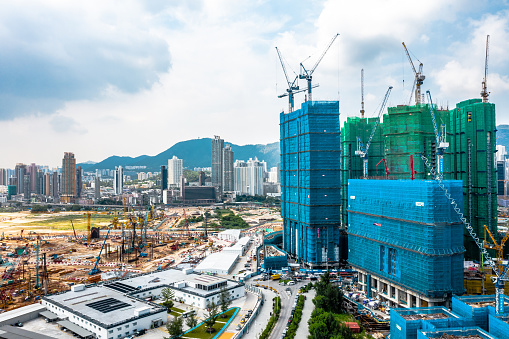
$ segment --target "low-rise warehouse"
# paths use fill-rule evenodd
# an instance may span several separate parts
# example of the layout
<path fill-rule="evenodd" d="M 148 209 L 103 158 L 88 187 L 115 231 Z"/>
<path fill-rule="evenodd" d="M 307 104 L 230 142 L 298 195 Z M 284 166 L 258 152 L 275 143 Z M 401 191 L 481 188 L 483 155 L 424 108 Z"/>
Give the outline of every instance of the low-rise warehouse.
<path fill-rule="evenodd" d="M 229 274 L 235 265 L 239 256 L 237 252 L 227 252 L 223 251 L 221 252 L 213 253 L 208 256 L 199 264 L 195 267 L 195 271 L 206 273 L 225 275 Z"/>

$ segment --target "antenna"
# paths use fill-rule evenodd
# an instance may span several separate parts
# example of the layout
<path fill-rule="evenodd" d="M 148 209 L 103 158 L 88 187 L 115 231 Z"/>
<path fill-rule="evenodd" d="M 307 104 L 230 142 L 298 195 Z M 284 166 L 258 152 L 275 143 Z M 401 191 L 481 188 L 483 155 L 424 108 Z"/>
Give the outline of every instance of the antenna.
<path fill-rule="evenodd" d="M 360 112 L 361 114 L 361 118 L 364 118 L 364 112 L 365 114 L 364 105 L 364 69 L 361 69 L 361 108 Z"/>

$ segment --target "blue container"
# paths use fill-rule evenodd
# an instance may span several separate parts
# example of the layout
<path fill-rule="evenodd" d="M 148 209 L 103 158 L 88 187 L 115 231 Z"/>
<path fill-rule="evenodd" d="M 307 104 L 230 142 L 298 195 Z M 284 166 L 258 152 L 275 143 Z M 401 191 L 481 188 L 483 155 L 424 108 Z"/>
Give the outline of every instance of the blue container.
<path fill-rule="evenodd" d="M 417 332 L 417 339 L 440 338 L 445 334 L 448 335 L 458 336 L 458 337 L 462 336 L 466 337 L 471 336 L 478 336 L 484 339 L 495 339 L 500 338 L 493 335 L 477 327 L 467 327 L 465 328 L 452 328 L 434 331 L 421 330 Z"/>

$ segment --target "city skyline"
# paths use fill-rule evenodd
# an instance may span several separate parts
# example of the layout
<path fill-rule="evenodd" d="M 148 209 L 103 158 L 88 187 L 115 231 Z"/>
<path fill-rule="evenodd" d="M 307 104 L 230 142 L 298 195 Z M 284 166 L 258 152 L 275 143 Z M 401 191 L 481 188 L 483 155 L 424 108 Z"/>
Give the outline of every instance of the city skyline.
<path fill-rule="evenodd" d="M 405 41 L 413 57 L 423 61 L 425 78 L 423 89 L 430 89 L 439 105 L 451 107 L 462 100 L 479 97 L 484 70 L 486 33 L 491 35 L 488 84 L 491 102 L 496 103 L 498 112 L 504 112 L 509 102 L 504 94 L 509 88 L 506 50 L 509 43 L 509 12 L 503 3 L 483 3 L 472 1 L 430 1 L 419 5 L 419 12 L 410 1 L 393 1 L 382 3 L 374 1 L 344 4 L 336 1 L 294 2 L 207 2 L 191 5 L 185 2 L 150 4 L 134 1 L 106 3 L 94 2 L 68 4 L 63 2 L 41 3 L 26 1 L 4 4 L 0 22 L 3 32 L 0 37 L 5 48 L 0 65 L 3 106 L 0 111 L 0 124 L 8 140 L 17 140 L 17 147 L 5 150 L 0 167 L 11 167 L 18 162 L 57 165 L 63 151 L 72 150 L 83 161 L 97 161 L 112 154 L 136 156 L 147 153 L 146 144 L 152 145 L 153 155 L 179 140 L 228 134 L 230 142 L 241 144 L 274 142 L 278 137 L 278 114 L 287 107 L 287 100 L 276 97 L 285 92 L 286 84 L 274 47 L 280 47 L 291 75 L 303 60 L 307 67 L 313 65 L 335 33 L 340 35 L 314 74 L 314 84 L 321 84 L 314 92 L 314 99 L 340 100 L 341 122 L 348 116 L 360 115 L 360 69 L 364 67 L 366 115 L 371 117 L 387 85 L 395 86 L 388 106 L 406 103 L 410 97 L 413 74 L 400 42 Z M 119 143 L 113 142 L 112 127 L 139 137 Z M 509 115 L 498 113 L 497 124 L 509 124 Z M 173 131 L 169 138 L 165 132 L 168 126 L 187 126 Z M 140 128 L 147 118 L 158 123 L 146 128 Z M 296 109 L 305 98 L 302 93 L 296 96 Z M 205 90 L 196 92 L 196 83 Z"/>

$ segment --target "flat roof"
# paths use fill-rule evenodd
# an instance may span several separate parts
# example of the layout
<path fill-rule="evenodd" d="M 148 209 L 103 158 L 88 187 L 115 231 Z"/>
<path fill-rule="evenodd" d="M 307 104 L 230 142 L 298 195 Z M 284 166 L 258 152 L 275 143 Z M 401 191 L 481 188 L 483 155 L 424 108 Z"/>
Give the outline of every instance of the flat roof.
<path fill-rule="evenodd" d="M 192 275 L 190 280 L 189 278 L 188 281 L 191 282 L 201 284 L 207 286 L 215 284 L 226 281 L 226 280 L 227 279 L 214 276 L 206 275 Z"/>
<path fill-rule="evenodd" d="M 45 306 L 38 303 L 34 304 L 33 304 L 15 309 L 11 311 L 5 312 L 1 314 L 0 315 L 0 323 L 6 322 L 18 317 L 34 312 L 38 313 L 46 310 Z"/>
<path fill-rule="evenodd" d="M 54 339 L 54 337 L 47 336 L 39 333 L 30 331 L 16 327 L 8 325 L 0 326 L 0 338 L 11 339 L 25 339 L 23 338 L 32 339 Z"/>
<path fill-rule="evenodd" d="M 149 306 L 150 304 L 117 291 L 99 286 L 88 287 L 81 291 L 68 291 L 64 293 L 47 296 L 43 299 L 71 309 L 73 313 L 78 313 L 83 317 L 87 317 L 101 324 L 100 327 L 107 327 L 111 325 L 124 322 L 136 318 L 134 310 L 142 307 Z M 163 307 L 150 306 L 153 312 L 161 312 Z"/>
<path fill-rule="evenodd" d="M 95 337 L 94 333 L 91 332 L 67 320 L 61 320 L 63 321 L 58 321 L 57 324 L 68 329 L 73 332 L 81 336 L 82 337 L 86 337 L 93 336 Z"/>
<path fill-rule="evenodd" d="M 229 271 L 232 266 L 238 258 L 238 254 L 229 252 L 221 251 L 222 252 L 213 253 L 206 257 L 201 263 L 196 266 L 195 270 L 200 271 L 218 270 Z"/>
<path fill-rule="evenodd" d="M 60 317 L 56 314 L 50 311 L 45 311 L 38 314 L 50 320 L 55 320 L 59 318 Z"/>

